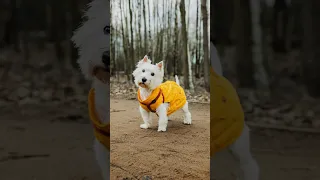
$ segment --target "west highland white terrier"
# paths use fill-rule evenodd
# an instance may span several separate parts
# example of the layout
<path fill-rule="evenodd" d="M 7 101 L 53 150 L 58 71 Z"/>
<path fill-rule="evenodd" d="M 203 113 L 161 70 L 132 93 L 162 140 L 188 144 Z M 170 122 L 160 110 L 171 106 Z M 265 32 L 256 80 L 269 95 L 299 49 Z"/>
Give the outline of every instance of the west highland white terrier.
<path fill-rule="evenodd" d="M 137 63 L 136 68 L 133 73 L 135 85 L 139 88 L 137 95 L 140 104 L 139 109 L 144 122 L 144 123 L 140 125 L 140 128 L 145 129 L 149 128 L 152 124 L 151 113 L 156 113 L 159 118 L 158 127 L 158 131 L 166 131 L 168 122 L 168 116 L 182 108 L 184 115 L 184 124 L 191 124 L 191 114 L 188 108 L 188 104 L 185 93 L 183 89 L 180 85 L 179 80 L 177 76 L 175 76 L 176 82 L 172 81 L 167 81 L 163 83 L 164 71 L 164 66 L 162 61 L 154 65 L 148 57 L 147 54 L 144 58 Z"/>
<path fill-rule="evenodd" d="M 250 133 L 249 128 L 244 121 L 244 113 L 236 91 L 229 81 L 223 77 L 221 63 L 216 49 L 213 43 L 211 41 L 211 53 L 210 57 L 211 61 L 210 87 L 211 91 L 210 99 L 211 103 L 210 110 L 210 118 L 211 120 L 210 124 L 211 166 L 211 176 L 214 176 L 215 172 L 212 165 L 214 162 L 214 156 L 223 149 L 228 149 L 239 164 L 241 171 L 241 173 L 238 178 L 242 180 L 259 180 L 259 167 L 252 155 L 250 149 Z"/>
<path fill-rule="evenodd" d="M 88 96 L 88 106 L 90 118 L 93 125 L 95 138 L 94 143 L 94 150 L 97 162 L 102 172 L 103 180 L 110 180 L 110 122 L 109 116 L 110 108 L 110 90 L 109 86 L 110 82 L 109 65 L 110 67 L 109 48 L 110 24 L 110 0 L 93 0 L 89 5 L 89 9 L 85 12 L 85 16 L 87 19 L 74 33 L 72 40 L 79 49 L 79 56 L 78 63 L 84 76 L 89 80 L 92 80 L 92 86 Z"/>

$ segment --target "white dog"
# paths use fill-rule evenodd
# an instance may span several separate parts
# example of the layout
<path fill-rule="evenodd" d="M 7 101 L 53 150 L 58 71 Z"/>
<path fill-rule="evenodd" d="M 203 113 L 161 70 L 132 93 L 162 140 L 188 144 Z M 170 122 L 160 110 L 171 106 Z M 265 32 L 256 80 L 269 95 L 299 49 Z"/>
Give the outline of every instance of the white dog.
<path fill-rule="evenodd" d="M 84 13 L 87 19 L 75 32 L 72 40 L 79 49 L 79 56 L 78 63 L 82 72 L 88 80 L 92 80 L 92 88 L 89 93 L 89 109 L 90 119 L 94 127 L 95 140 L 94 143 L 94 150 L 96 158 L 102 172 L 103 179 L 106 180 L 110 179 L 110 133 L 109 114 L 110 110 L 109 79 L 109 66 L 110 62 L 109 53 L 110 19 L 110 4 L 109 0 L 93 0 L 89 5 L 89 9 Z"/>
<path fill-rule="evenodd" d="M 232 129 L 233 132 L 227 132 L 224 130 L 218 138 L 211 137 L 211 142 L 211 145 L 216 143 L 212 141 L 218 141 L 224 138 L 226 142 L 233 142 L 230 144 L 227 143 L 222 146 L 226 147 L 230 151 L 234 158 L 239 164 L 241 170 L 241 174 L 239 179 L 244 180 L 259 180 L 259 168 L 255 160 L 252 156 L 250 150 L 250 132 L 248 126 L 244 123 L 244 119 L 241 106 L 236 105 L 236 110 L 234 109 L 230 112 L 226 111 L 228 113 L 232 113 L 241 112 L 241 117 L 235 119 L 232 121 L 239 121 L 238 125 L 234 126 L 235 128 Z M 211 61 L 211 65 L 214 71 L 218 76 L 222 76 L 222 69 L 220 59 L 217 51 L 213 43 L 211 41 L 211 53 L 210 57 Z M 211 176 L 214 176 L 215 172 L 213 168 L 212 163 L 214 163 L 214 157 L 211 157 Z M 211 130 L 215 129 L 214 124 L 218 124 L 217 120 L 213 119 L 211 121 Z M 211 93 L 215 93 L 218 91 L 215 89 L 211 89 Z M 237 137 L 234 141 L 229 140 L 230 138 Z M 211 118 L 215 116 L 214 114 L 210 114 Z M 228 89 L 228 92 L 233 91 L 233 90 Z M 214 151 L 212 155 L 219 151 Z M 211 133 L 211 136 L 215 134 L 215 133 Z M 220 93 L 225 95 L 227 93 Z M 230 123 L 228 127 L 232 126 Z M 225 107 L 228 108 L 232 108 L 234 107 Z M 226 81 L 226 79 L 225 79 L 221 81 Z M 240 104 L 238 101 L 236 104 Z M 223 135 L 224 132 L 227 135 Z M 228 115 L 224 117 L 229 117 Z M 224 120 L 227 121 L 227 118 Z M 220 84 L 226 84 L 222 83 Z"/>
<path fill-rule="evenodd" d="M 164 75 L 164 71 L 163 60 L 155 65 L 151 64 L 151 60 L 146 56 L 136 64 L 136 68 L 133 73 L 134 79 L 135 84 L 139 87 L 138 94 L 138 99 L 140 103 L 139 109 L 144 122 L 144 123 L 140 125 L 140 128 L 146 129 L 150 127 L 152 122 L 151 117 L 151 112 L 156 113 L 159 117 L 158 131 L 167 131 L 168 117 L 169 115 L 182 108 L 184 115 L 184 124 L 191 124 L 191 114 L 188 108 L 188 104 L 183 88 L 179 85 L 179 81 L 177 76 L 175 76 L 177 82 L 171 81 L 167 81 L 162 83 Z"/>

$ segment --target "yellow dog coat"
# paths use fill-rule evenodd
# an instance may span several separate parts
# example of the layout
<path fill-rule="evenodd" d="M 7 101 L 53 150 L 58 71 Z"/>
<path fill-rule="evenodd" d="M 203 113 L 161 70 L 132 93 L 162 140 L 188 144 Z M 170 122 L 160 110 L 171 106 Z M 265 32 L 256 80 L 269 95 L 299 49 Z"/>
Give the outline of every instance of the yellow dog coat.
<path fill-rule="evenodd" d="M 88 97 L 88 104 L 89 114 L 92 124 L 94 128 L 94 134 L 98 141 L 103 144 L 106 148 L 110 150 L 110 123 L 103 125 L 99 119 L 99 115 L 98 117 L 95 107 L 94 96 L 95 98 L 94 89 L 90 89 Z"/>
<path fill-rule="evenodd" d="M 244 125 L 244 114 L 239 98 L 235 89 L 229 81 L 225 78 L 219 75 L 211 67 L 210 72 L 210 92 L 211 90 L 210 99 L 210 147 L 210 154 L 212 158 L 215 153 L 226 147 L 230 145 L 241 135 Z"/>
<path fill-rule="evenodd" d="M 186 102 L 186 98 L 185 93 L 182 87 L 177 84 L 176 82 L 172 81 L 165 81 L 167 82 L 161 84 L 160 86 L 153 90 L 151 94 L 147 99 L 143 101 L 140 96 L 140 91 L 139 89 L 137 95 L 138 101 L 139 101 L 142 108 L 149 112 L 153 112 L 156 113 L 156 109 L 163 103 L 170 103 L 170 107 L 169 105 L 167 112 L 167 116 L 173 113 L 179 109 L 183 107 Z"/>

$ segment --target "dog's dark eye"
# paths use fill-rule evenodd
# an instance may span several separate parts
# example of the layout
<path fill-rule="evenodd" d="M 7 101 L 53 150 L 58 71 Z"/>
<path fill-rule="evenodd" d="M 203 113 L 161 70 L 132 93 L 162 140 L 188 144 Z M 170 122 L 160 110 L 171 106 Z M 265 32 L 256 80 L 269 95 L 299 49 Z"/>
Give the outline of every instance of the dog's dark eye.
<path fill-rule="evenodd" d="M 156 74 L 152 73 L 151 72 L 151 76 L 154 76 Z"/>
<path fill-rule="evenodd" d="M 105 35 L 110 34 L 110 25 L 109 27 L 108 25 L 104 27 L 103 31 Z"/>
<path fill-rule="evenodd" d="M 144 68 L 142 71 L 143 72 L 145 72 Z"/>

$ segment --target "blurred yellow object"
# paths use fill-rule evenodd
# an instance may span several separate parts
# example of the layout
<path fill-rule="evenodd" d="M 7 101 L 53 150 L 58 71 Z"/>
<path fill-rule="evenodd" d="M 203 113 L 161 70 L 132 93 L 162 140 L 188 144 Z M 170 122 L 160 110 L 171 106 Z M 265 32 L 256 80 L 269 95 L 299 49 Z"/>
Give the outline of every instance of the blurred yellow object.
<path fill-rule="evenodd" d="M 211 66 L 210 71 L 210 156 L 213 157 L 215 153 L 225 148 L 230 145 L 241 135 L 244 125 L 244 113 L 237 93 L 235 89 L 232 85 L 227 79 L 222 76 L 218 75 Z"/>
<path fill-rule="evenodd" d="M 170 103 L 170 105 L 167 111 L 167 115 L 169 115 L 173 113 L 179 109 L 183 107 L 186 102 L 186 96 L 184 91 L 183 88 L 173 81 L 165 81 L 167 82 L 161 84 L 160 86 L 153 90 L 151 94 L 146 100 L 142 101 L 140 95 L 140 90 L 138 90 L 138 94 L 137 94 L 141 107 L 147 111 L 150 112 L 150 111 L 156 113 L 156 109 L 163 103 Z"/>
<path fill-rule="evenodd" d="M 110 123 L 106 124 L 102 124 L 97 114 L 95 107 L 94 97 L 95 97 L 94 91 L 93 87 L 92 89 L 90 89 L 88 97 L 88 102 L 89 116 L 94 128 L 94 134 L 98 141 L 104 145 L 109 151 L 110 149 Z"/>

